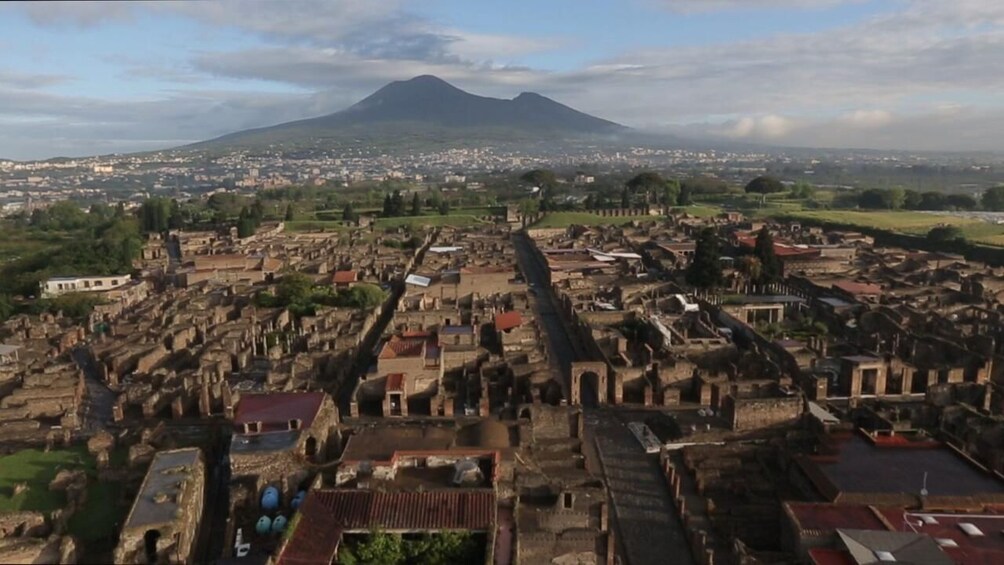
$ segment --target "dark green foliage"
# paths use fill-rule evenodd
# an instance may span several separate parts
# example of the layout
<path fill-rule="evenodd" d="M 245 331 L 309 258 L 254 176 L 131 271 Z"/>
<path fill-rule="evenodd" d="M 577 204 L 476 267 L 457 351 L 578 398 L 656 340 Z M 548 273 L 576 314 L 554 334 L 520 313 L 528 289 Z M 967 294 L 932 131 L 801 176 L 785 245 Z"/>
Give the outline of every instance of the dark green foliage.
<path fill-rule="evenodd" d="M 102 218 L 92 218 L 75 204 L 69 201 L 60 201 L 45 209 L 37 209 L 33 211 L 29 221 L 31 227 L 47 231 L 60 230 L 70 231 L 82 229 L 92 226 L 96 221 L 100 222 Z"/>
<path fill-rule="evenodd" d="M 722 270 L 720 262 L 721 252 L 721 245 L 717 234 L 714 229 L 709 227 L 702 230 L 699 234 L 697 239 L 695 253 L 691 263 L 686 272 L 686 282 L 693 286 L 701 288 L 709 288 L 720 286 L 723 280 Z"/>
<path fill-rule="evenodd" d="M 302 273 L 294 272 L 285 275 L 277 286 L 275 295 L 265 292 L 258 293 L 253 301 L 257 306 L 270 308 L 285 307 L 298 316 L 315 314 L 318 307 L 324 306 L 363 309 L 377 308 L 387 298 L 387 293 L 378 286 L 364 283 L 357 284 L 348 289 L 335 289 L 327 285 L 315 285 L 312 278 Z"/>
<path fill-rule="evenodd" d="M 0 294 L 0 323 L 4 322 L 14 314 L 15 308 L 9 296 L 4 294 Z"/>
<path fill-rule="evenodd" d="M 410 216 L 418 216 L 422 215 L 422 207 L 421 200 L 419 194 L 415 192 L 412 199 L 410 210 Z"/>
<path fill-rule="evenodd" d="M 550 190 L 557 186 L 557 180 L 555 175 L 552 171 L 545 169 L 535 169 L 523 174 L 520 178 L 523 182 L 539 187 L 543 191 Z"/>
<path fill-rule="evenodd" d="M 927 237 L 928 241 L 937 243 L 944 242 L 964 241 L 965 239 L 964 234 L 961 229 L 955 226 L 938 226 L 933 228 L 928 232 Z"/>
<path fill-rule="evenodd" d="M 949 210 L 974 210 L 980 205 L 975 198 L 966 194 L 950 194 L 946 196 L 945 201 Z"/>
<path fill-rule="evenodd" d="M 30 310 L 34 313 L 48 312 L 55 313 L 61 312 L 65 316 L 73 319 L 79 322 L 86 320 L 96 305 L 103 303 L 99 298 L 91 294 L 85 293 L 68 293 L 49 299 L 45 299 L 39 300 L 33 303 Z"/>
<path fill-rule="evenodd" d="M 621 208 L 631 208 L 631 199 L 629 189 L 625 186 L 622 191 L 621 196 Z"/>
<path fill-rule="evenodd" d="M 685 190 L 693 194 L 723 194 L 729 192 L 728 184 L 722 179 L 706 176 L 698 176 L 685 179 L 681 182 L 681 190 Z"/>
<path fill-rule="evenodd" d="M 247 198 L 231 193 L 217 193 L 210 196 L 207 202 L 207 206 L 215 212 L 219 212 L 223 218 L 231 218 L 237 215 L 241 209 L 247 206 Z"/>
<path fill-rule="evenodd" d="M 257 227 L 257 223 L 252 216 L 250 210 L 245 206 L 240 212 L 236 226 L 239 239 L 249 237 L 254 234 Z"/>
<path fill-rule="evenodd" d="M 169 227 L 169 223 L 172 211 L 172 202 L 166 198 L 158 197 L 146 199 L 142 204 L 139 211 L 140 225 L 143 232 L 152 232 L 157 233 L 166 231 Z"/>
<path fill-rule="evenodd" d="M 73 237 L 56 249 L 30 255 L 3 265 L 0 269 L 0 293 L 14 295 L 33 296 L 38 294 L 39 281 L 55 276 L 125 274 L 132 271 L 132 261 L 139 255 L 142 245 L 138 221 L 132 218 L 120 217 L 116 214 L 112 220 L 98 223 L 73 233 Z"/>
<path fill-rule="evenodd" d="M 777 179 L 771 176 L 764 175 L 755 178 L 746 185 L 745 192 L 749 193 L 764 194 L 779 193 L 785 190 L 784 185 Z"/>
<path fill-rule="evenodd" d="M 1004 211 L 1004 185 L 999 186 L 987 189 L 983 194 L 981 203 L 985 210 L 994 211 Z"/>
<path fill-rule="evenodd" d="M 438 213 L 441 215 L 448 215 L 450 211 L 450 206 L 448 200 L 444 199 L 439 202 L 438 207 Z"/>
<path fill-rule="evenodd" d="M 355 222 L 358 220 L 358 216 L 354 211 L 352 203 L 348 201 L 343 208 L 342 213 L 342 220 L 348 222 Z"/>
<path fill-rule="evenodd" d="M 923 197 L 921 193 L 917 191 L 907 189 L 904 194 L 904 208 L 911 210 L 916 210 L 920 209 L 923 202 Z"/>
<path fill-rule="evenodd" d="M 759 276 L 756 282 L 761 284 L 775 282 L 780 280 L 782 272 L 782 265 L 775 253 L 773 237 L 768 229 L 765 225 L 758 233 L 755 243 L 754 254 L 760 262 Z"/>
<path fill-rule="evenodd" d="M 815 192 L 815 187 L 806 181 L 798 181 L 792 186 L 791 193 L 792 198 L 801 199 L 807 199 L 812 197 Z"/>
<path fill-rule="evenodd" d="M 372 532 L 361 539 L 349 541 L 338 551 L 338 563 L 346 565 L 380 564 L 385 565 L 446 565 L 476 563 L 484 559 L 480 545 L 470 532 L 454 532 L 449 531 L 430 534 L 422 534 L 416 537 L 405 538 L 399 535 L 380 532 Z"/>
<path fill-rule="evenodd" d="M 291 221 L 295 220 L 295 212 L 292 204 L 287 204 L 286 210 L 284 216 L 284 221 Z"/>

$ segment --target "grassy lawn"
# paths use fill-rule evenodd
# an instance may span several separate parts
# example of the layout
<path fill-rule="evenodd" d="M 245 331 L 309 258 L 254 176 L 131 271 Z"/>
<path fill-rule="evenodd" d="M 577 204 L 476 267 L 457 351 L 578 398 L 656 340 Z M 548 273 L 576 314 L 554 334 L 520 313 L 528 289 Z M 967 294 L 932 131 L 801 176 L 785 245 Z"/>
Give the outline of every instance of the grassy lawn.
<path fill-rule="evenodd" d="M 54 249 L 70 238 L 68 234 L 56 232 L 50 233 L 41 233 L 14 227 L 9 224 L 0 224 L 0 263 L 13 260 L 40 252 Z"/>
<path fill-rule="evenodd" d="M 50 491 L 48 485 L 61 469 L 84 470 L 88 476 L 88 490 L 85 506 L 73 515 L 68 524 L 70 533 L 86 541 L 105 538 L 115 533 L 116 524 L 122 521 L 128 509 L 118 504 L 122 484 L 111 482 L 102 482 L 97 479 L 96 461 L 87 451 L 84 446 L 46 452 L 36 449 L 26 449 L 0 458 L 0 511 L 36 511 L 48 513 L 66 506 L 65 492 Z M 125 465 L 128 451 L 124 448 L 118 448 L 111 453 L 110 463 L 114 467 Z M 16 496 L 11 496 L 16 483 L 27 483 L 28 489 Z"/>
<path fill-rule="evenodd" d="M 863 211 L 841 210 L 803 210 L 796 212 L 784 212 L 773 215 L 790 220 L 808 219 L 886 230 L 916 235 L 924 235 L 932 228 L 939 225 L 951 225 L 959 227 L 968 240 L 989 245 L 1004 246 L 1004 225 L 994 224 L 977 219 L 964 218 L 956 216 L 907 211 Z"/>
<path fill-rule="evenodd" d="M 295 232 L 320 231 L 344 231 L 352 228 L 346 226 L 340 221 L 305 220 L 285 221 L 285 227 L 286 231 Z"/>
<path fill-rule="evenodd" d="M 472 215 L 449 215 L 445 216 L 437 215 L 431 215 L 429 216 L 401 217 L 389 218 L 380 218 L 375 221 L 376 228 L 381 229 L 403 227 L 413 228 L 420 227 L 438 227 L 442 226 L 465 227 L 482 224 L 482 221 Z"/>
<path fill-rule="evenodd" d="M 708 218 L 716 216 L 722 212 L 721 208 L 713 205 L 697 204 L 693 205 L 675 207 L 671 208 L 673 212 L 683 212 L 695 217 L 704 218 Z"/>
<path fill-rule="evenodd" d="M 72 515 L 67 525 L 71 534 L 85 541 L 94 541 L 115 534 L 116 524 L 123 522 L 128 510 L 118 503 L 121 492 L 121 483 L 115 482 L 104 482 L 92 480 L 89 488 L 84 506 Z"/>
<path fill-rule="evenodd" d="M 86 469 L 90 475 L 95 472 L 95 460 L 84 447 L 61 450 L 54 450 L 47 453 L 36 449 L 21 450 L 11 455 L 0 457 L 0 511 L 16 511 L 20 510 L 48 512 L 61 508 L 65 503 L 64 493 L 50 491 L 48 485 L 61 469 Z M 16 496 L 12 496 L 16 483 L 27 483 L 28 489 Z"/>
<path fill-rule="evenodd" d="M 606 225 L 622 225 L 637 221 L 645 222 L 664 220 L 665 216 L 636 216 L 606 217 L 587 212 L 551 212 L 531 227 L 536 228 L 560 228 L 575 225 L 595 226 Z"/>

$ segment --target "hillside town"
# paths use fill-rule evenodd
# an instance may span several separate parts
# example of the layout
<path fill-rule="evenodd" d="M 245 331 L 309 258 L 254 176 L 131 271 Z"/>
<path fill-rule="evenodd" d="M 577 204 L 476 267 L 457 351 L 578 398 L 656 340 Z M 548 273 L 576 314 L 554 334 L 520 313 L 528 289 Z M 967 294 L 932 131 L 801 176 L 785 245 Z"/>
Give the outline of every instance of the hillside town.
<path fill-rule="evenodd" d="M 1001 389 L 1003 270 L 960 255 L 887 245 L 864 233 L 752 218 L 734 211 L 700 218 L 680 211 L 614 209 L 593 226 L 537 227 L 517 210 L 475 227 L 391 228 L 351 225 L 342 230 L 288 232 L 282 222 L 263 223 L 247 238 L 230 231 L 176 231 L 148 235 L 134 273 L 52 278 L 41 283 L 43 297 L 82 292 L 102 299 L 84 321 L 54 313 L 19 314 L 0 326 L 0 449 L 10 458 L 31 454 L 52 473 L 16 479 L 0 497 L 0 561 L 31 563 L 369 563 L 394 550 L 423 562 L 516 564 L 569 563 L 997 563 L 1004 561 L 1004 421 Z"/>

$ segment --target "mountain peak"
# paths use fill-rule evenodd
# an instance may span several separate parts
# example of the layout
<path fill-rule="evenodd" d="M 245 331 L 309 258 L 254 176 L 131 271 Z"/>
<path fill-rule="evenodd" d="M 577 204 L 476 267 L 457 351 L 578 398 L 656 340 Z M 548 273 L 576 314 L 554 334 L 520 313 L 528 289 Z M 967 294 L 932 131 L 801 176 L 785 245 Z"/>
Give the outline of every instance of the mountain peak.
<path fill-rule="evenodd" d="M 461 140 L 493 130 L 509 137 L 538 139 L 542 136 L 587 135 L 612 133 L 624 130 L 624 126 L 583 113 L 536 93 L 524 92 L 513 99 L 492 98 L 468 93 L 433 75 L 421 75 L 406 80 L 391 82 L 346 110 L 324 116 L 225 136 L 216 141 L 237 144 L 274 143 L 278 140 L 293 142 L 302 139 L 332 139 L 351 134 L 352 129 L 369 133 L 375 126 L 381 126 L 383 131 L 393 131 L 395 136 L 408 135 L 421 138 L 432 130 L 453 130 L 449 136 Z"/>

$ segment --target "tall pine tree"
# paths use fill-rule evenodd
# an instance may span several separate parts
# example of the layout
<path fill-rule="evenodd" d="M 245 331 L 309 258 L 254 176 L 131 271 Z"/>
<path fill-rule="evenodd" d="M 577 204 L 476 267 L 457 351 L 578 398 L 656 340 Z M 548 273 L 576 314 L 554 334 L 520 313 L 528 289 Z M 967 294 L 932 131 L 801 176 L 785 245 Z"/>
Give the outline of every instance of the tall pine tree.
<path fill-rule="evenodd" d="M 686 283 L 699 288 L 713 288 L 721 285 L 723 281 L 723 275 L 720 261 L 721 251 L 721 245 L 717 234 L 714 229 L 709 227 L 702 230 L 698 236 L 694 256 L 691 263 L 686 272 Z"/>
<path fill-rule="evenodd" d="M 782 275 L 782 264 L 775 252 L 773 238 L 766 225 L 759 232 L 756 239 L 754 251 L 754 255 L 758 258 L 761 266 L 759 276 L 756 282 L 760 284 L 766 284 L 776 282 L 780 280 Z"/>

